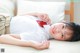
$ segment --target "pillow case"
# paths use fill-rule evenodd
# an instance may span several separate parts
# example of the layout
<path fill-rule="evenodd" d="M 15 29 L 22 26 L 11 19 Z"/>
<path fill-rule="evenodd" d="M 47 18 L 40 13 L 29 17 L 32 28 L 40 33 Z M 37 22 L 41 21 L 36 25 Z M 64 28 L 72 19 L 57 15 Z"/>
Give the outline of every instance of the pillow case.
<path fill-rule="evenodd" d="M 17 15 L 21 15 L 29 13 L 37 12 L 41 13 L 45 13 L 48 14 L 52 22 L 53 23 L 62 21 L 64 18 L 64 12 L 65 6 L 65 2 L 50 2 L 40 1 L 42 2 L 37 1 L 33 1 L 21 0 L 17 0 L 18 4 L 17 2 L 18 8 L 18 10 Z"/>
<path fill-rule="evenodd" d="M 6 16 L 14 16 L 14 2 L 13 4 L 12 0 L 0 0 L 0 14 Z"/>

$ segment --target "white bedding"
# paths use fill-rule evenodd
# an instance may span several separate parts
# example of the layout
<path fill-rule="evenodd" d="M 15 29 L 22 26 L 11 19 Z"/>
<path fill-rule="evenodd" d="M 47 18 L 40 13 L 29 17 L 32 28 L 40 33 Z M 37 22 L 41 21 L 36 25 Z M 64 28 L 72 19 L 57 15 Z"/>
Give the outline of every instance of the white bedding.
<path fill-rule="evenodd" d="M 51 40 L 50 43 L 51 43 L 49 49 L 42 50 L 38 50 L 28 47 L 22 47 L 10 45 L 0 44 L 0 49 L 3 48 L 5 49 L 5 52 L 3 53 L 80 53 L 80 42 L 65 42 L 61 41 Z"/>

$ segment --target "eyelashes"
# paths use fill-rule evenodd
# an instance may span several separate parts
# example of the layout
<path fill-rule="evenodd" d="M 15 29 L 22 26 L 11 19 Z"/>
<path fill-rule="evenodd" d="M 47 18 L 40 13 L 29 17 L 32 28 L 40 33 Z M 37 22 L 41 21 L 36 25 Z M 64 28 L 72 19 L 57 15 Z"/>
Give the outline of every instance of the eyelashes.
<path fill-rule="evenodd" d="M 62 33 L 62 39 L 64 35 Z"/>
<path fill-rule="evenodd" d="M 62 28 L 63 30 L 65 27 L 65 25 L 63 25 Z M 62 32 L 62 34 L 62 39 L 64 36 Z"/>
<path fill-rule="evenodd" d="M 64 26 L 63 24 L 62 29 L 65 28 L 65 24 Z"/>

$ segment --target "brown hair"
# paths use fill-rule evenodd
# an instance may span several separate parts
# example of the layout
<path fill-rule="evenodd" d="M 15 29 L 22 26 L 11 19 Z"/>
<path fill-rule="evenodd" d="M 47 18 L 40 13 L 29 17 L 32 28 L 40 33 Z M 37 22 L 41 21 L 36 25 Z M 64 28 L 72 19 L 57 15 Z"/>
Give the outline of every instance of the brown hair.
<path fill-rule="evenodd" d="M 71 42 L 78 41 L 80 40 L 80 25 L 73 22 L 62 22 L 65 23 L 68 28 L 69 26 L 69 29 L 73 31 L 71 39 L 67 41 L 73 41 Z"/>

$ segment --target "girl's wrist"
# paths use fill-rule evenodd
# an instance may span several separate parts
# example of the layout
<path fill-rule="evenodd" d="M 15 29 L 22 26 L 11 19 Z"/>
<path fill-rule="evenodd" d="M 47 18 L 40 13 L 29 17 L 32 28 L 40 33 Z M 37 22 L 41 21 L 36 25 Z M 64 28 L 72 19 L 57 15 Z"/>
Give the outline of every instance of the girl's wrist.
<path fill-rule="evenodd" d="M 40 43 L 34 42 L 30 42 L 30 47 L 37 49 L 38 49 L 40 45 L 38 44 Z"/>
<path fill-rule="evenodd" d="M 29 46 L 35 48 L 36 45 L 34 45 L 36 44 L 30 41 L 29 44 Z"/>

